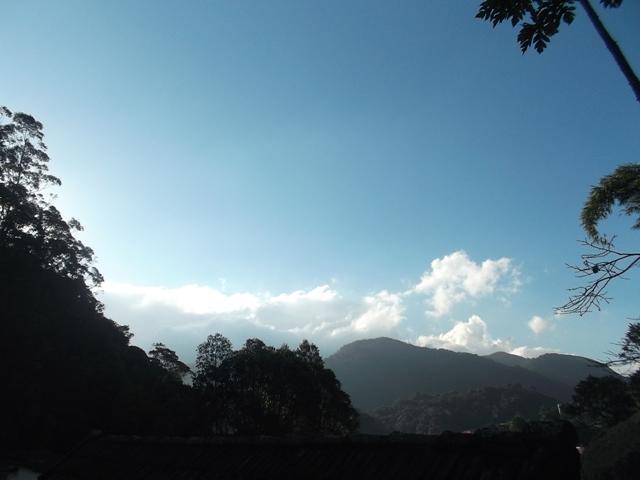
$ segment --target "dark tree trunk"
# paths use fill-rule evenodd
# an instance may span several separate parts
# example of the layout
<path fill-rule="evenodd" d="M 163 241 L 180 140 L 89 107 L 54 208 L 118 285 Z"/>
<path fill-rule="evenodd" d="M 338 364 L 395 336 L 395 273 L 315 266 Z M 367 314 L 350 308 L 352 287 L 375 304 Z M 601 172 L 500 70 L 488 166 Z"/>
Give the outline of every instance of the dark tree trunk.
<path fill-rule="evenodd" d="M 589 1 L 590 0 L 579 0 L 588 16 L 621 70 L 625 76 L 637 99 L 640 103 L 640 80 L 631 67 L 619 46 L 607 30 Z"/>

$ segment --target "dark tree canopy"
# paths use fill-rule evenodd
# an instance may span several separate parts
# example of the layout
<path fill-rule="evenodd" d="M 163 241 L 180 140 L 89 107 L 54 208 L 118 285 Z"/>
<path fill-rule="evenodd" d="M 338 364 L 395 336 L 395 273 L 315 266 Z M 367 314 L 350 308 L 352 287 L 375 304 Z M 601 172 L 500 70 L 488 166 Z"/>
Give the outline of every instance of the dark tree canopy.
<path fill-rule="evenodd" d="M 357 414 L 332 371 L 326 368 L 316 346 L 305 340 L 295 351 L 285 345 L 276 349 L 255 338 L 247 340 L 240 350 L 232 352 L 230 342 L 220 334 L 208 336 L 208 340 L 198 347 L 198 359 L 194 386 L 201 392 L 207 406 L 207 420 L 211 425 L 214 433 L 269 434 L 300 433 L 320 433 L 345 434 L 354 431 L 357 426 Z"/>
<path fill-rule="evenodd" d="M 637 411 L 637 407 L 626 382 L 621 379 L 612 376 L 598 377 L 589 376 L 588 378 L 580 382 L 576 387 L 572 403 L 565 407 L 566 413 L 584 422 L 597 428 L 608 428 L 624 420 L 632 415 Z"/>
<path fill-rule="evenodd" d="M 481 3 L 476 17 L 491 22 L 494 27 L 503 22 L 508 21 L 513 27 L 520 26 L 518 41 L 523 54 L 533 45 L 538 53 L 542 53 L 547 46 L 552 36 L 558 33 L 561 23 L 571 24 L 575 17 L 575 10 L 574 1 L 532 0 L 486 0 Z"/>
<path fill-rule="evenodd" d="M 58 178 L 48 173 L 49 158 L 44 140 L 43 125 L 31 116 L 23 113 L 14 113 L 5 107 L 0 107 L 0 243 L 7 248 L 19 249 L 38 259 L 42 267 L 70 278 L 87 280 L 94 285 L 101 283 L 102 278 L 97 269 L 91 265 L 94 255 L 92 250 L 74 237 L 73 232 L 82 229 L 80 223 L 74 219 L 66 222 L 56 207 L 46 201 L 43 191 L 45 187 L 62 184 Z"/>
<path fill-rule="evenodd" d="M 46 200 L 44 188 L 61 185 L 60 180 L 48 172 L 49 159 L 44 141 L 43 125 L 31 116 L 1 107 L 0 112 L 0 377 L 3 383 L 3 407 L 0 411 L 0 446 L 66 448 L 94 429 L 125 433 L 152 434 L 193 434 L 200 427 L 195 420 L 198 410 L 194 395 L 188 388 L 166 374 L 165 366 L 172 361 L 179 371 L 181 362 L 170 355 L 171 351 L 156 348 L 157 358 L 149 358 L 141 349 L 129 345 L 130 333 L 128 327 L 119 325 L 104 316 L 101 304 L 95 297 L 91 287 L 101 282 L 100 273 L 92 266 L 93 252 L 73 235 L 81 226 L 76 220 L 65 221 L 58 210 Z"/>
<path fill-rule="evenodd" d="M 220 368 L 223 362 L 232 355 L 233 351 L 231 342 L 225 337 L 219 333 L 208 336 L 206 341 L 201 344 L 197 347 L 197 353 L 195 369 L 194 385 L 200 388 L 204 388 L 208 386 L 215 387 L 220 373 Z"/>
<path fill-rule="evenodd" d="M 171 377 L 179 381 L 181 381 L 183 377 L 191 372 L 191 369 L 183 362 L 179 360 L 178 356 L 174 351 L 167 347 L 162 343 L 153 343 L 153 349 L 149 353 L 149 357 L 158 365 L 164 369 Z"/>

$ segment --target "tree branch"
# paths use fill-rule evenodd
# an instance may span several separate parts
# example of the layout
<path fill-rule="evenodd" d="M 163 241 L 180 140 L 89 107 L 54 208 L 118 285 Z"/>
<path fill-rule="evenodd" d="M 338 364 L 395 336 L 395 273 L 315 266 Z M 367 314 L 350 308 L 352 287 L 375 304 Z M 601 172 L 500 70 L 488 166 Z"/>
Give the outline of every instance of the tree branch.
<path fill-rule="evenodd" d="M 617 43 L 609 33 L 594 9 L 589 0 L 579 0 L 585 10 L 589 18 L 622 72 L 625 76 L 637 99 L 640 103 L 640 80 L 633 70 L 621 49 Z"/>
<path fill-rule="evenodd" d="M 640 265 L 640 252 L 621 252 L 614 248 L 613 239 L 609 240 L 591 241 L 586 240 L 579 242 L 593 251 L 581 255 L 582 265 L 567 265 L 570 269 L 574 270 L 576 277 L 589 279 L 585 286 L 569 289 L 570 294 L 568 302 L 554 310 L 558 314 L 577 314 L 581 316 L 595 310 L 601 310 L 602 303 L 609 303 L 610 297 L 607 296 L 606 289 L 611 281 L 617 278 L 621 278 L 633 268 Z"/>

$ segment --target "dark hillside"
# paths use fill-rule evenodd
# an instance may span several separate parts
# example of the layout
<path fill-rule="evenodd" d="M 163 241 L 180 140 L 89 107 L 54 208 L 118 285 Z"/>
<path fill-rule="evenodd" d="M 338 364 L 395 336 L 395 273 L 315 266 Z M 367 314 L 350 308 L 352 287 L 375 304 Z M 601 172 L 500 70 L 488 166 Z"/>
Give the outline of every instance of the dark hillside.
<path fill-rule="evenodd" d="M 189 393 L 181 384 L 167 380 L 163 370 L 152 365 L 144 351 L 128 345 L 127 331 L 102 315 L 100 306 L 82 279 L 72 279 L 42 268 L 34 257 L 16 249 L 0 248 L 0 337 L 2 341 L 0 352 L 0 370 L 4 391 L 12 394 L 3 396 L 4 406 L 0 413 L 0 444 L 35 446 L 62 446 L 66 441 L 75 442 L 95 427 L 112 431 L 189 433 L 173 426 L 177 423 L 184 427 L 190 422 L 185 418 L 195 414 Z"/>
<path fill-rule="evenodd" d="M 573 387 L 580 381 L 586 378 L 590 375 L 595 377 L 608 376 L 621 377 L 604 364 L 591 359 L 579 356 L 551 353 L 542 355 L 536 358 L 525 358 L 503 352 L 497 352 L 486 357 L 502 364 L 512 366 L 516 365 L 545 376 L 556 381 L 561 382 Z"/>
<path fill-rule="evenodd" d="M 561 401 L 569 400 L 572 392 L 572 387 L 521 367 L 508 366 L 478 355 L 419 347 L 389 338 L 378 338 L 358 341 L 346 345 L 326 360 L 327 366 L 333 370 L 356 407 L 366 411 L 389 405 L 398 400 L 412 398 L 416 393 L 436 394 L 454 391 L 461 391 L 490 386 L 494 387 L 519 384 L 527 388 Z"/>
<path fill-rule="evenodd" d="M 412 399 L 400 401 L 389 407 L 384 407 L 374 412 L 375 418 L 390 431 L 421 434 L 437 434 L 447 431 L 459 432 L 477 429 L 510 421 L 517 415 L 527 420 L 537 420 L 541 408 L 556 409 L 556 400 L 541 394 L 526 389 L 520 386 L 511 385 L 504 387 L 488 387 L 462 392 L 452 392 L 434 395 L 418 395 Z"/>

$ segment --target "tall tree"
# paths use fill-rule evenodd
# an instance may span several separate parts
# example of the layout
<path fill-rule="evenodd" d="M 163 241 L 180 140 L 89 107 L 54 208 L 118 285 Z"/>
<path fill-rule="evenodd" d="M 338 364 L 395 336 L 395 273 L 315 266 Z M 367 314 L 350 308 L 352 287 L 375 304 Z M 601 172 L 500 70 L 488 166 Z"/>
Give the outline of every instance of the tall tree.
<path fill-rule="evenodd" d="M 0 376 L 5 394 L 0 412 L 0 446 L 64 449 L 87 435 L 92 428 L 122 433 L 190 435 L 199 430 L 192 412 L 198 411 L 197 401 L 188 387 L 174 381 L 140 349 L 129 345 L 131 334 L 126 326 L 118 325 L 103 315 L 102 306 L 93 294 L 92 286 L 100 282 L 101 276 L 92 266 L 93 252 L 73 235 L 81 226 L 74 220 L 66 222 L 45 195 L 45 188 L 61 184 L 58 178 L 48 173 L 49 159 L 44 141 L 43 125 L 31 116 L 1 107 L 0 112 Z"/>
<path fill-rule="evenodd" d="M 182 381 L 184 376 L 191 372 L 191 370 L 184 362 L 180 361 L 176 352 L 167 347 L 162 343 L 154 343 L 153 348 L 149 353 L 149 357 L 157 364 L 165 370 L 174 380 Z"/>
<path fill-rule="evenodd" d="M 533 46 L 538 53 L 543 53 L 553 36 L 557 34 L 562 23 L 571 24 L 575 17 L 575 4 L 579 2 L 584 10 L 627 80 L 637 99 L 640 103 L 640 80 L 629 63 L 619 46 L 605 27 L 589 0 L 483 0 L 475 17 L 491 22 L 494 27 L 505 21 L 510 22 L 513 27 L 520 26 L 517 39 L 523 53 Z M 604 8 L 617 8 L 622 5 L 623 0 L 599 0 Z"/>
<path fill-rule="evenodd" d="M 197 347 L 197 354 L 195 366 L 195 370 L 194 385 L 201 387 L 210 386 L 215 387 L 218 380 L 220 368 L 223 362 L 233 354 L 232 345 L 230 341 L 220 333 L 208 336 L 206 341 L 201 344 Z"/>
<path fill-rule="evenodd" d="M 38 259 L 42 267 L 70 278 L 87 280 L 94 285 L 101 283 L 102 277 L 99 272 L 92 264 L 94 256 L 93 251 L 74 236 L 73 232 L 83 230 L 78 220 L 65 221 L 56 207 L 47 201 L 43 190 L 50 185 L 61 186 L 61 181 L 56 177 L 48 173 L 49 156 L 44 141 L 43 125 L 31 116 L 23 113 L 14 113 L 5 107 L 0 107 L 0 245 L 6 248 L 17 249 Z"/>

